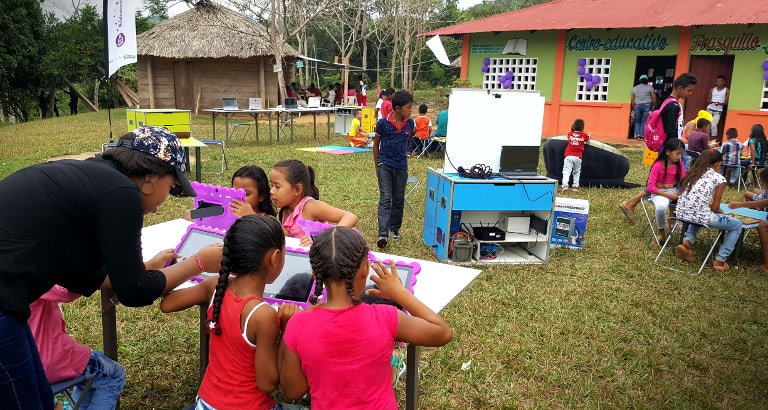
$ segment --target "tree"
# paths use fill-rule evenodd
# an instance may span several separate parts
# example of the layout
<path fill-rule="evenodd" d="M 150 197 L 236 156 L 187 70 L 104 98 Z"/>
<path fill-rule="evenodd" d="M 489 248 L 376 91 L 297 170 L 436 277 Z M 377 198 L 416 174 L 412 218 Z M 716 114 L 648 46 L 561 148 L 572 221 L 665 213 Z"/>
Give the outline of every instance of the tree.
<path fill-rule="evenodd" d="M 42 81 L 42 74 L 40 69 L 42 56 L 46 54 L 47 47 L 43 29 L 45 24 L 41 8 L 37 0 L 2 0 L 0 5 L 0 39 L 0 105 L 4 113 L 12 115 L 19 121 L 28 121 L 30 109 L 34 106 L 33 102 L 37 100 L 36 92 Z"/>

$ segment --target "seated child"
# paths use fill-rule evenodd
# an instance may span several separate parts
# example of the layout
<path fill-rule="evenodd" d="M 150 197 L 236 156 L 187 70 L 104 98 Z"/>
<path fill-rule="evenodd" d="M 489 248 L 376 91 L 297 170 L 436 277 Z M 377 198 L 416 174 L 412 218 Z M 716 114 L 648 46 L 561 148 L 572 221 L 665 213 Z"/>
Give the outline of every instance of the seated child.
<path fill-rule="evenodd" d="M 249 215 L 237 220 L 225 234 L 222 264 L 218 277 L 211 277 L 196 286 L 174 291 L 165 297 L 160 304 L 161 311 L 165 313 L 183 310 L 196 305 L 208 303 L 207 317 L 210 330 L 209 364 L 198 391 L 196 410 L 221 409 L 249 409 L 262 410 L 285 409 L 283 405 L 276 404 L 270 395 L 278 386 L 278 344 L 281 328 L 299 308 L 294 304 L 282 304 L 277 312 L 262 299 L 266 283 L 271 283 L 281 274 L 285 260 L 285 239 L 279 222 L 272 216 Z"/>
<path fill-rule="evenodd" d="M 419 107 L 419 115 L 414 118 L 415 128 L 414 133 L 409 140 L 408 155 L 409 157 L 413 151 L 420 155 L 420 152 L 415 152 L 419 147 L 424 148 L 432 134 L 432 125 L 431 118 L 427 117 L 428 106 L 422 103 Z"/>
<path fill-rule="evenodd" d="M 327 302 L 309 310 L 297 313 L 287 325 L 284 338 L 285 348 L 280 367 L 280 383 L 287 397 L 297 399 L 310 392 L 313 410 L 336 409 L 398 409 L 390 374 L 393 351 L 393 344 L 396 340 L 424 346 L 443 346 L 451 340 L 452 332 L 444 320 L 411 294 L 400 281 L 393 262 L 389 267 L 377 260 L 373 266 L 368 259 L 368 248 L 363 237 L 353 230 L 345 227 L 336 227 L 322 231 L 310 248 L 310 261 L 316 281 L 315 293 L 310 301 L 316 304 L 319 296 L 326 290 Z M 411 314 L 406 314 L 389 304 L 362 304 L 358 296 L 363 291 L 371 265 L 376 273 L 371 278 L 380 289 L 369 289 L 368 293 L 395 301 Z"/>
<path fill-rule="evenodd" d="M 726 231 L 723 240 L 713 260 L 713 268 L 717 271 L 726 271 L 730 269 L 727 259 L 732 253 L 742 231 L 742 224 L 740 220 L 723 214 L 720 205 L 723 192 L 727 183 L 724 177 L 720 173 L 722 162 L 722 153 L 713 149 L 709 149 L 702 152 L 700 156 L 694 163 L 680 183 L 680 193 L 676 210 L 676 216 L 695 223 L 707 225 L 711 228 Z M 692 247 L 699 229 L 698 225 L 689 224 L 682 243 L 675 248 L 679 257 L 683 260 L 689 262 L 694 262 Z"/>
<path fill-rule="evenodd" d="M 282 224 L 285 235 L 290 237 L 299 238 L 302 246 L 309 246 L 311 240 L 296 222 L 298 217 L 308 220 L 336 224 L 340 226 L 354 227 L 358 221 L 358 217 L 353 213 L 334 207 L 323 201 L 319 200 L 319 190 L 315 184 L 315 176 L 314 169 L 297 159 L 287 159 L 276 162 L 269 176 L 271 187 L 270 194 L 275 207 L 279 209 L 278 216 Z"/>
<path fill-rule="evenodd" d="M 762 210 L 768 207 L 768 197 L 765 196 L 768 192 L 768 168 L 763 168 L 760 173 L 759 176 L 763 190 L 760 192 L 745 192 L 745 202 L 738 202 L 734 201 L 729 203 L 730 209 L 743 208 L 749 208 Z M 762 272 L 768 272 L 768 224 L 765 220 L 761 220 L 757 228 L 761 250 L 763 254 L 763 260 L 759 268 Z"/>
<path fill-rule="evenodd" d="M 30 305 L 31 315 L 28 322 L 37 346 L 46 376 L 50 383 L 54 383 L 77 378 L 83 375 L 93 375 L 94 381 L 86 396 L 82 398 L 82 386 L 75 386 L 72 396 L 75 401 L 81 400 L 80 408 L 115 408 L 125 383 L 126 376 L 124 367 L 119 363 L 109 358 L 102 353 L 78 342 L 66 332 L 66 324 L 59 304 L 72 302 L 82 296 L 56 284 L 54 287 Z M 146 269 L 162 269 L 169 260 L 179 257 L 171 248 L 158 253 L 155 257 L 145 263 Z M 101 289 L 110 289 L 109 284 L 106 280 Z"/>
<path fill-rule="evenodd" d="M 684 146 L 681 140 L 676 138 L 666 139 L 663 147 L 651 168 L 648 179 L 646 190 L 650 193 L 652 201 L 655 207 L 655 214 L 658 231 L 658 235 L 654 238 L 653 244 L 660 245 L 665 237 L 665 229 L 667 221 L 667 210 L 671 202 L 678 199 L 679 182 L 685 177 L 685 168 L 682 163 L 681 159 L 684 151 Z"/>
<path fill-rule="evenodd" d="M 352 121 L 348 135 L 348 139 L 351 146 L 358 148 L 363 148 L 367 146 L 369 141 L 368 135 L 363 131 L 361 123 L 362 119 L 362 110 L 356 109 L 354 112 L 354 118 Z"/>
<path fill-rule="evenodd" d="M 721 151 L 723 155 L 723 166 L 736 166 L 741 165 L 745 167 L 749 165 L 750 161 L 741 159 L 741 155 L 743 148 L 743 144 L 738 139 L 738 131 L 734 128 L 730 128 L 725 131 L 727 139 L 723 145 Z M 736 184 L 739 176 L 737 170 L 723 167 L 723 175 L 729 178 L 729 183 L 732 185 Z M 732 175 L 726 175 L 729 171 Z"/>
<path fill-rule="evenodd" d="M 693 132 L 688 135 L 688 151 L 701 152 L 711 147 L 709 145 L 710 141 L 710 129 L 711 125 L 710 121 L 705 118 L 700 118 L 696 124 L 697 128 Z"/>

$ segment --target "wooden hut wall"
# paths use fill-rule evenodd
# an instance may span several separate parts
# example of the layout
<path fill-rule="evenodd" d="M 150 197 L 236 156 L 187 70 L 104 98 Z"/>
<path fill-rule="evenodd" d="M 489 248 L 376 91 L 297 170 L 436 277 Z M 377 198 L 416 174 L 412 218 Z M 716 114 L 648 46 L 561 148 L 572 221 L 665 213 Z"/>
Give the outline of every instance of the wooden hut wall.
<path fill-rule="evenodd" d="M 221 107 L 221 97 L 237 97 L 239 108 L 248 108 L 248 98 L 261 97 L 264 108 L 278 106 L 278 90 L 277 73 L 273 72 L 274 57 L 265 57 L 263 62 L 265 91 L 264 96 L 260 91 L 260 57 L 247 59 L 196 59 L 183 61 L 160 58 L 151 58 L 154 99 L 154 108 L 171 108 L 197 110 Z M 150 108 L 148 66 L 146 61 L 151 57 L 139 56 L 138 61 L 139 72 L 138 74 L 140 106 Z"/>

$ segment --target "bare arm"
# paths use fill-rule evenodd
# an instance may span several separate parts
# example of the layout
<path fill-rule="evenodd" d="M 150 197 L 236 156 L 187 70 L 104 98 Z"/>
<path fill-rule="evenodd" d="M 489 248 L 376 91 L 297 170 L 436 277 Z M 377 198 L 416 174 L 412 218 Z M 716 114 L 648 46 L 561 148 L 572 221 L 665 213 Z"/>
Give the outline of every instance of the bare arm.
<path fill-rule="evenodd" d="M 409 315 L 399 311 L 398 316 L 397 340 L 424 346 L 443 346 L 452 340 L 452 331 L 441 317 L 414 296 L 404 287 L 396 273 L 395 261 L 391 261 L 389 269 L 378 259 L 372 266 L 376 275 L 371 276 L 371 280 L 378 285 L 380 289 L 369 289 L 367 293 L 395 301 L 410 313 Z"/>
<path fill-rule="evenodd" d="M 256 378 L 258 389 L 265 394 L 270 394 L 277 388 L 279 380 L 277 357 L 277 344 L 279 336 L 279 330 L 277 324 L 278 313 L 269 306 L 262 306 L 254 312 L 249 321 L 247 327 L 247 336 L 249 340 L 256 345 L 255 360 Z M 261 301 L 255 300 L 245 305 L 242 314 L 241 321 L 244 321 L 251 309 L 257 305 Z"/>
<path fill-rule="evenodd" d="M 169 292 L 185 281 L 200 273 L 200 268 L 196 258 L 191 257 L 161 270 L 166 275 L 166 285 L 163 292 L 164 295 Z M 200 260 L 204 267 L 206 272 L 217 272 L 220 270 L 223 247 L 223 244 L 212 244 L 202 248 L 196 255 Z"/>
<path fill-rule="evenodd" d="M 358 221 L 358 217 L 354 214 L 348 211 L 334 207 L 323 201 L 317 200 L 307 202 L 302 213 L 302 218 L 308 220 L 329 222 L 340 226 L 355 227 Z"/>
<path fill-rule="evenodd" d="M 712 203 L 710 204 L 710 208 L 713 212 L 721 214 L 724 212 L 720 209 L 720 205 L 722 200 L 722 195 L 727 184 L 724 182 L 717 186 L 713 196 Z"/>
<path fill-rule="evenodd" d="M 210 301 L 218 281 L 218 277 L 212 277 L 207 279 L 198 285 L 172 292 L 163 298 L 160 304 L 160 308 L 161 312 L 166 313 L 181 311 L 193 306 L 206 304 Z"/>
<path fill-rule="evenodd" d="M 286 347 L 284 353 L 280 368 L 280 383 L 286 396 L 290 399 L 297 400 L 304 396 L 309 390 L 308 382 L 306 376 L 301 369 L 301 361 L 297 354 Z"/>

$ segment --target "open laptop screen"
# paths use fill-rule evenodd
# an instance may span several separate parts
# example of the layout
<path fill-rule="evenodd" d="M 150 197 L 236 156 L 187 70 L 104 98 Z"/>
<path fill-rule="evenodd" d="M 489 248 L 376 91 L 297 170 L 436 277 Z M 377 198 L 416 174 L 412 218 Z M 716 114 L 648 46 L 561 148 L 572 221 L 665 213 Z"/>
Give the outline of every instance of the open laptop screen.
<path fill-rule="evenodd" d="M 222 108 L 226 110 L 237 110 L 238 108 L 237 103 L 237 99 L 235 98 L 222 98 Z"/>
<path fill-rule="evenodd" d="M 539 146 L 502 146 L 499 164 L 499 172 L 503 174 L 538 174 L 539 152 Z"/>

